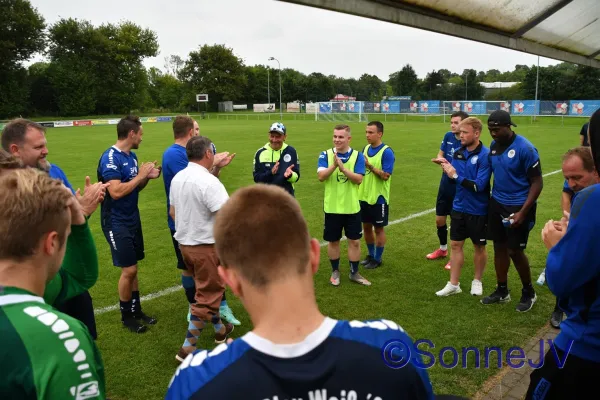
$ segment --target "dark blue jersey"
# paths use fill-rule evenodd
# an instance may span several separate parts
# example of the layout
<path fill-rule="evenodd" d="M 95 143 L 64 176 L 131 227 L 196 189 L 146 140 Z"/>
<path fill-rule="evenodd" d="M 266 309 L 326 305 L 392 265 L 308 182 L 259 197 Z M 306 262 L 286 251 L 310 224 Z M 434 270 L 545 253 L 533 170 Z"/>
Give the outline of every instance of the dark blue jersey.
<path fill-rule="evenodd" d="M 75 192 L 72 186 L 68 180 L 65 173 L 64 172 L 61 168 L 54 164 L 50 164 L 50 168 L 48 172 L 49 176 L 54 179 L 57 179 L 63 182 L 64 185 L 68 188 L 75 194 Z"/>
<path fill-rule="evenodd" d="M 198 351 L 187 357 L 177 370 L 169 386 L 166 399 L 234 399 L 254 400 L 329 399 L 333 397 L 340 399 L 433 399 L 433 389 L 419 354 L 413 351 L 407 359 L 408 363 L 400 368 L 390 368 L 384 361 L 382 355 L 389 346 L 390 340 L 398 340 L 412 348 L 413 344 L 410 338 L 397 324 L 386 320 L 368 322 L 352 321 L 337 321 L 327 317 L 321 326 L 300 343 L 284 345 L 275 344 L 250 332 L 229 345 L 223 344 L 210 351 Z"/>
<path fill-rule="evenodd" d="M 572 204 L 567 232 L 548 253 L 546 264 L 546 279 L 550 289 L 559 299 L 559 307 L 565 311 L 567 318 L 561 324 L 561 330 L 555 341 L 557 347 L 578 357 L 600 363 L 600 248 L 597 234 L 600 223 L 600 184 L 596 184 L 578 192 Z"/>
<path fill-rule="evenodd" d="M 464 213 L 474 215 L 487 215 L 490 192 L 490 187 L 491 169 L 489 163 L 489 149 L 480 143 L 477 148 L 470 152 L 464 147 L 462 147 L 454 153 L 452 164 L 456 170 L 458 177 L 455 181 L 456 185 L 456 192 L 453 203 L 453 210 Z"/>
<path fill-rule="evenodd" d="M 137 156 L 132 152 L 127 153 L 122 151 L 116 147 L 112 146 L 102 154 L 98 165 L 97 172 L 98 180 L 104 183 L 113 180 L 118 180 L 124 183 L 128 182 L 135 178 L 138 174 L 138 165 Z M 109 191 L 107 190 L 105 198 L 101 206 L 101 223 L 103 228 L 108 228 L 114 225 L 136 226 L 140 221 L 140 216 L 138 207 L 139 187 L 136 187 L 131 193 L 117 200 L 111 198 Z"/>
<path fill-rule="evenodd" d="M 531 186 L 530 179 L 542 175 L 539 154 L 533 144 L 523 137 L 515 134 L 507 145 L 502 145 L 494 140 L 490 146 L 490 164 L 494 177 L 492 191 L 492 197 L 501 204 L 513 206 L 521 206 L 526 202 L 529 192 Z"/>
<path fill-rule="evenodd" d="M 439 149 L 443 152 L 444 156 L 449 163 L 451 163 L 455 152 L 456 151 L 461 148 L 461 144 L 460 139 L 457 139 L 454 133 L 450 131 L 445 134 L 442 141 Z M 454 195 L 456 187 L 451 181 L 449 177 L 442 171 L 442 175 L 440 185 L 440 189 L 444 191 L 445 193 Z"/>
<path fill-rule="evenodd" d="M 177 144 L 173 144 L 163 153 L 162 164 L 162 173 L 166 196 L 167 213 L 168 225 L 171 230 L 175 232 L 175 227 L 174 222 L 170 216 L 169 213 L 170 204 L 169 197 L 171 182 L 176 174 L 188 166 L 188 159 L 185 147 Z"/>

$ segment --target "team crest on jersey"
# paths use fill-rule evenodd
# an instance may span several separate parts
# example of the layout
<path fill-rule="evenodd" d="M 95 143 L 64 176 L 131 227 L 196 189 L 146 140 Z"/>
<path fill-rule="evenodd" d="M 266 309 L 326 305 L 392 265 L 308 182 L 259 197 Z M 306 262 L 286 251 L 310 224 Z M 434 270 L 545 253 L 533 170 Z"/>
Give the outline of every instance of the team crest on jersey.
<path fill-rule="evenodd" d="M 286 162 L 290 162 L 291 160 L 291 156 L 290 154 L 286 154 L 285 156 L 284 154 L 283 161 Z"/>
<path fill-rule="evenodd" d="M 478 156 L 476 155 L 472 157 L 471 162 L 474 166 L 476 164 L 478 160 Z"/>
<path fill-rule="evenodd" d="M 508 158 L 512 158 L 514 157 L 516 152 L 514 151 L 516 150 L 512 149 L 508 152 Z"/>
<path fill-rule="evenodd" d="M 338 173 L 337 174 L 337 181 L 342 183 L 346 183 L 348 181 L 348 177 L 342 173 L 340 172 Z"/>

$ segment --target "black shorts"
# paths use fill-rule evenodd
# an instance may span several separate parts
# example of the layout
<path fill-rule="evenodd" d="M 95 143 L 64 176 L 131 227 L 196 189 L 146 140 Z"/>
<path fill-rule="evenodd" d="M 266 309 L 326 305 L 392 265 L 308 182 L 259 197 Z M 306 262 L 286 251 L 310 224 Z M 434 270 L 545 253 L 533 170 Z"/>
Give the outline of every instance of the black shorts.
<path fill-rule="evenodd" d="M 455 194 L 455 190 L 451 190 L 451 189 L 447 187 L 448 183 L 445 184 L 441 181 L 438 191 L 437 199 L 436 204 L 436 216 L 446 216 L 451 215 Z"/>
<path fill-rule="evenodd" d="M 187 270 L 187 268 L 184 262 L 179 246 L 179 244 L 175 238 L 174 239 L 175 232 L 174 230 L 170 230 L 171 232 L 171 236 L 177 259 L 177 269 L 184 270 L 188 271 Z"/>
<path fill-rule="evenodd" d="M 335 214 L 325 213 L 324 232 L 323 239 L 328 242 L 334 242 L 339 241 L 342 237 L 342 229 L 344 232 L 346 237 L 350 240 L 358 240 L 362 238 L 362 234 L 361 213 L 359 212 L 354 214 Z"/>
<path fill-rule="evenodd" d="M 452 210 L 451 215 L 450 239 L 453 241 L 463 241 L 470 238 L 474 245 L 486 245 L 487 229 L 487 225 L 488 219 L 486 214 L 485 216 L 468 214 Z"/>
<path fill-rule="evenodd" d="M 145 256 L 144 244 L 141 222 L 135 226 L 113 225 L 108 229 L 103 230 L 106 239 L 110 247 L 114 267 L 128 267 L 136 265 L 138 261 L 143 260 Z"/>
<path fill-rule="evenodd" d="M 361 211 L 360 213 L 362 222 L 371 224 L 374 226 L 379 227 L 388 226 L 389 204 L 378 204 L 370 205 L 366 202 L 360 200 Z"/>
<path fill-rule="evenodd" d="M 529 233 L 535 225 L 536 219 L 536 203 L 532 206 L 521 226 L 517 228 L 508 228 L 504 226 L 502 220 L 510 216 L 510 214 L 518 212 L 523 207 L 504 205 L 499 203 L 491 197 L 488 210 L 488 232 L 487 239 L 497 243 L 507 243 L 510 249 L 519 250 L 525 250 L 528 242 Z"/>
<path fill-rule="evenodd" d="M 560 369 L 557 360 L 565 360 L 565 353 L 556 346 L 554 349 L 550 348 L 543 356 L 543 365 L 539 368 L 534 369 L 530 375 L 530 384 L 525 399 L 542 399 L 546 400 L 563 399 L 570 399 L 589 398 L 588 394 L 597 392 L 597 386 L 598 370 L 600 367 L 600 363 L 587 360 L 569 353 L 564 365 Z M 556 349 L 556 355 L 553 353 Z"/>

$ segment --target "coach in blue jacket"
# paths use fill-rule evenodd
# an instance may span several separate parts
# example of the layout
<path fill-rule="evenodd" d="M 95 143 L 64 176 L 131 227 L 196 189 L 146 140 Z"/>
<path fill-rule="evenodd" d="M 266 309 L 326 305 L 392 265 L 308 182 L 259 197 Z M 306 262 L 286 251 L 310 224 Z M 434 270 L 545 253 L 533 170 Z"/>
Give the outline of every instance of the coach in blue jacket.
<path fill-rule="evenodd" d="M 489 162 L 489 149 L 481 143 L 480 137 L 483 126 L 481 121 L 473 116 L 462 120 L 459 126 L 461 146 L 454 154 L 451 164 L 444 158 L 437 159 L 445 173 L 456 187 L 456 193 L 452 204 L 450 237 L 451 241 L 451 265 L 450 280 L 442 290 L 438 291 L 436 295 L 443 297 L 462 292 L 459 281 L 460 273 L 464 260 L 463 246 L 466 239 L 470 238 L 474 246 L 474 258 L 475 272 L 471 287 L 471 295 L 482 295 L 482 284 L 481 279 L 487 260 L 486 246 L 487 226 L 487 217 L 490 189 L 491 168 Z"/>
<path fill-rule="evenodd" d="M 600 374 L 600 248 L 597 234 L 600 228 L 600 184 L 594 184 L 580 191 L 573 202 L 568 221 L 565 217 L 559 222 L 549 221 L 541 233 L 545 245 L 550 250 L 546 262 L 546 279 L 551 292 L 558 297 L 560 307 L 565 311 L 567 319 L 561 323 L 561 330 L 554 342 L 554 348 L 550 348 L 545 355 L 543 367 L 532 371 L 527 399 L 589 398 L 597 390 L 598 378 Z M 600 109 L 592 115 L 589 127 L 589 140 L 596 169 L 600 174 Z"/>
<path fill-rule="evenodd" d="M 273 184 L 281 187 L 294 197 L 295 191 L 294 185 L 300 178 L 300 167 L 296 149 L 285 143 L 287 136 L 286 127 L 281 123 L 277 122 L 272 124 L 269 131 L 269 143 L 259 149 L 256 153 L 254 159 L 253 172 L 254 182 L 258 183 Z"/>

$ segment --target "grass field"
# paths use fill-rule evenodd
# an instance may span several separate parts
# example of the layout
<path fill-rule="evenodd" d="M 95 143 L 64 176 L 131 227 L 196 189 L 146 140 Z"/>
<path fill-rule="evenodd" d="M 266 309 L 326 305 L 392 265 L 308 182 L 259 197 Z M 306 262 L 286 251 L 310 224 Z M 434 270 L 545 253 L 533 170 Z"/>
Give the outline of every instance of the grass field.
<path fill-rule="evenodd" d="M 427 261 L 424 256 L 438 246 L 433 212 L 441 170 L 429 160 L 437 154 L 441 138 L 450 125 L 431 121 L 386 122 L 384 141 L 395 150 L 396 162 L 393 176 L 390 221 L 398 221 L 388 227 L 383 267 L 361 273 L 373 283 L 370 287 L 357 286 L 346 279 L 349 268 L 344 244 L 341 258 L 342 284 L 337 289 L 329 284 L 330 265 L 323 247 L 320 269 L 315 280 L 318 303 L 325 314 L 337 319 L 366 319 L 385 318 L 397 322 L 415 339 L 430 339 L 435 345 L 434 354 L 447 345 L 458 349 L 471 346 L 481 349 L 495 345 L 505 351 L 514 346 L 522 346 L 548 319 L 554 305 L 554 299 L 546 287 L 536 287 L 539 300 L 530 312 L 523 314 L 514 311 L 522 289 L 516 270 L 511 266 L 509 281 L 513 302 L 504 305 L 482 306 L 469 292 L 472 275 L 472 245 L 465 246 L 466 259 L 461 281 L 464 293 L 446 298 L 439 298 L 433 293 L 443 288 L 450 275 L 443 267 L 447 260 Z M 96 242 L 100 264 L 100 278 L 91 291 L 97 313 L 98 342 L 105 364 L 108 396 L 112 399 L 163 399 L 169 381 L 178 364 L 174 358 L 186 334 L 187 303 L 183 291 L 175 287 L 181 283 L 166 221 L 165 190 L 161 179 L 150 182 L 139 197 L 147 258 L 138 265 L 141 296 L 160 292 L 160 296 L 141 302 L 145 312 L 158 318 L 159 323 L 140 336 L 131 334 L 121 326 L 119 310 L 110 307 L 118 303 L 117 284 L 120 270 L 112 266 L 109 248 L 101 232 L 98 211 L 90 220 Z M 302 176 L 297 186 L 297 196 L 313 236 L 322 241 L 323 219 L 322 205 L 323 187 L 315 175 L 319 152 L 332 146 L 332 123 L 308 121 L 286 121 L 289 143 L 298 150 Z M 49 160 L 63 168 L 74 187 L 82 187 L 87 174 L 95 181 L 97 164 L 100 154 L 116 141 L 116 126 L 96 126 L 48 130 Z M 201 134 L 208 136 L 215 142 L 218 150 L 238 153 L 233 163 L 222 172 L 221 178 L 230 193 L 243 186 L 252 185 L 252 162 L 255 151 L 267 141 L 268 121 L 231 121 L 210 119 L 201 121 Z M 582 121 L 566 119 L 564 127 L 555 119 L 532 124 L 525 121 L 516 131 L 531 140 L 539 150 L 544 174 L 559 170 L 563 152 L 579 143 L 578 134 Z M 498 371 L 495 355 L 489 368 L 484 367 L 482 354 L 482 368 L 476 369 L 472 356 L 464 369 L 461 362 L 456 368 L 446 369 L 437 364 L 429 370 L 435 392 L 469 396 L 476 392 L 485 380 Z M 535 280 L 544 267 L 546 252 L 539 233 L 547 219 L 560 217 L 560 194 L 563 181 L 560 172 L 544 177 L 544 188 L 539 201 L 537 224 L 531 234 L 527 252 Z M 143 141 L 137 153 L 139 161 L 161 160 L 163 151 L 173 142 L 170 123 L 145 124 Z M 237 299 L 228 292 L 230 305 L 243 324 L 234 331 L 232 337 L 237 338 L 252 328 L 249 318 Z M 492 245 L 488 249 L 489 262 L 483 280 L 485 294 L 489 294 L 495 286 Z M 365 146 L 364 123 L 352 123 L 354 148 Z M 199 347 L 213 349 L 212 334 L 208 328 L 199 341 Z M 487 129 L 482 136 L 486 146 L 491 141 Z M 278 247 L 276 238 L 265 246 Z M 363 242 L 363 257 L 367 248 Z"/>

